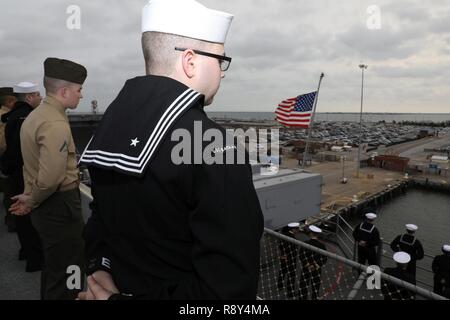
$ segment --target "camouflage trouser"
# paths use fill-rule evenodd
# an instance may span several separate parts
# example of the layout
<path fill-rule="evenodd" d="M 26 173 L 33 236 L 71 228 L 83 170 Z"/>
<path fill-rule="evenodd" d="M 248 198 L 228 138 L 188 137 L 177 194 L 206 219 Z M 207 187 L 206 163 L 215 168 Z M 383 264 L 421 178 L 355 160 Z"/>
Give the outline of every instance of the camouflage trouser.
<path fill-rule="evenodd" d="M 44 257 L 44 267 L 42 272 L 41 285 L 41 298 L 45 300 L 72 300 L 76 298 L 78 293 L 83 289 L 85 272 L 84 241 L 82 237 L 84 222 L 82 217 L 80 195 L 79 189 L 62 192 L 56 192 L 31 213 L 32 223 L 38 232 L 42 242 Z M 81 280 L 80 278 L 81 287 L 75 288 L 67 286 L 73 273 L 71 273 L 73 267 L 80 269 Z"/>

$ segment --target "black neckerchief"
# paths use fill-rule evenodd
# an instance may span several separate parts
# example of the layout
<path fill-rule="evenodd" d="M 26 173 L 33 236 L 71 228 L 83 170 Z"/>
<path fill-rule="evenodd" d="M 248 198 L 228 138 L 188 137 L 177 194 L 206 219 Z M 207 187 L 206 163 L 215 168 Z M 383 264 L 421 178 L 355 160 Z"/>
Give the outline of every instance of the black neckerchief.
<path fill-rule="evenodd" d="M 360 230 L 361 230 L 370 234 L 371 234 L 375 227 L 374 225 L 368 222 L 362 222 L 360 225 Z M 367 229 L 365 228 L 367 225 Z M 369 227 L 370 225 L 370 229 L 368 229 Z"/>
<path fill-rule="evenodd" d="M 181 83 L 170 78 L 157 76 L 143 76 L 128 80 L 116 99 L 112 102 L 105 113 L 99 126 L 80 159 L 80 163 L 90 166 L 95 166 L 103 169 L 112 170 L 135 176 L 142 176 L 149 162 L 154 156 L 159 145 L 175 122 L 189 109 L 199 104 L 203 106 L 204 96 Z"/>
<path fill-rule="evenodd" d="M 414 235 L 408 234 L 402 234 L 400 238 L 399 242 L 407 245 L 412 246 L 415 244 L 416 238 Z M 412 238 L 412 242 L 408 241 L 407 242 L 407 238 Z M 405 238 L 406 236 L 406 240 Z"/>

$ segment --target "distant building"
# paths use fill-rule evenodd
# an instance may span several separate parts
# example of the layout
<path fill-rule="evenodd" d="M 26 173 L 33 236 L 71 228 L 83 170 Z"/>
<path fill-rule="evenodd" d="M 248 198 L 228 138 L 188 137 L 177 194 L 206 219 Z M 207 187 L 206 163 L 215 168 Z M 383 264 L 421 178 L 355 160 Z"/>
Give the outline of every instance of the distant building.
<path fill-rule="evenodd" d="M 449 157 L 448 156 L 434 155 L 432 156 L 431 157 L 431 162 L 434 163 L 444 164 L 448 164 Z"/>
<path fill-rule="evenodd" d="M 376 156 L 368 159 L 368 162 L 369 166 L 380 168 L 393 171 L 406 172 L 408 166 L 409 160 L 409 158 L 396 156 L 397 155 L 382 155 L 380 156 Z"/>

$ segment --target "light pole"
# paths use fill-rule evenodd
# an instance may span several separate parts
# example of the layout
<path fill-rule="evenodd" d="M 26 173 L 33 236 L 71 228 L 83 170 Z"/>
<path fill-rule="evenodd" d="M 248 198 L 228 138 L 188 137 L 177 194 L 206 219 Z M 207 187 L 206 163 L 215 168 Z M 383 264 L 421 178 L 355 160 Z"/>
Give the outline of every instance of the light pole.
<path fill-rule="evenodd" d="M 356 175 L 358 179 L 359 177 L 360 170 L 361 152 L 361 147 L 362 127 L 362 122 L 363 102 L 363 98 L 364 78 L 364 70 L 368 68 L 368 66 L 363 64 L 360 64 L 359 67 L 362 71 L 362 76 L 361 95 L 361 101 L 360 120 L 360 129 L 359 136 L 358 151 L 358 155 L 357 162 L 358 160 L 357 167 L 357 173 Z"/>
<path fill-rule="evenodd" d="M 347 178 L 345 178 L 345 166 L 346 156 L 342 156 L 342 174 L 341 183 L 343 183 L 343 184 L 347 183 Z"/>

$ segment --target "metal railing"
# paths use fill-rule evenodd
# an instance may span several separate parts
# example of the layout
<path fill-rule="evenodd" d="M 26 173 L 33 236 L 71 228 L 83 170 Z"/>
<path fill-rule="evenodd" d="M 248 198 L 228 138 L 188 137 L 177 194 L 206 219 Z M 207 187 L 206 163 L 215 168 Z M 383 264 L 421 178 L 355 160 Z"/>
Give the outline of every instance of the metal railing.
<path fill-rule="evenodd" d="M 376 273 L 381 283 L 379 287 L 364 286 L 364 281 L 367 276 L 371 277 L 373 273 L 370 268 L 340 255 L 330 243 L 326 242 L 327 251 L 271 230 L 265 228 L 261 248 L 260 282 L 258 292 L 258 299 L 302 299 L 309 298 L 321 300 L 377 299 L 420 299 L 445 300 L 445 298 L 430 291 L 391 276 L 380 271 Z M 318 266 L 309 269 L 312 261 L 321 261 Z M 352 270 L 358 270 L 357 274 Z"/>
<path fill-rule="evenodd" d="M 315 223 L 319 222 L 334 225 L 336 229 L 336 239 L 345 256 L 356 261 L 357 253 L 357 246 L 352 236 L 353 227 L 340 215 L 331 214 L 324 217 L 312 217 L 310 222 Z M 417 263 L 416 268 L 422 272 L 417 274 L 416 282 L 422 286 L 429 289 L 433 289 L 433 272 L 431 268 L 433 257 L 425 252 L 423 260 L 418 260 Z M 390 243 L 381 238 L 381 242 L 377 251 L 377 260 L 382 270 L 386 267 L 383 262 L 390 262 L 392 260 L 393 252 L 390 247 Z M 332 216 L 336 216 L 336 223 L 328 219 Z M 387 260 L 383 261 L 383 258 Z"/>

